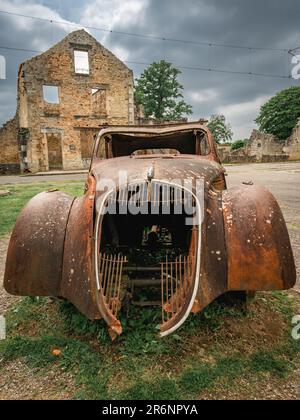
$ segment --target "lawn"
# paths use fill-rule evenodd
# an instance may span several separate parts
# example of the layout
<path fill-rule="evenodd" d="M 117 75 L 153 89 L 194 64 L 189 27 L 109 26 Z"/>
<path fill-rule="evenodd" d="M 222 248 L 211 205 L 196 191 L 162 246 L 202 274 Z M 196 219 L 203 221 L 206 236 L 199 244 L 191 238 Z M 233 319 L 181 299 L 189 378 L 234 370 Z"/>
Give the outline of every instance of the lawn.
<path fill-rule="evenodd" d="M 7 196 L 0 197 L 0 237 L 10 232 L 20 211 L 31 198 L 38 193 L 52 189 L 58 189 L 74 196 L 78 196 L 83 193 L 84 183 L 81 181 L 70 181 L 68 182 L 58 182 L 48 183 L 44 182 L 28 184 L 23 184 L 5 185 L 1 186 L 1 190 L 9 191 L 11 194 Z"/>
<path fill-rule="evenodd" d="M 6 398 L 6 394 L 1 393 L 1 380 L 7 383 L 12 379 L 7 366 L 17 360 L 28 369 L 32 377 L 47 376 L 48 371 L 60 376 L 62 372 L 71 374 L 73 386 L 67 390 L 67 399 L 131 399 L 162 400 L 224 398 L 290 398 L 286 390 L 291 383 L 299 387 L 299 377 L 294 374 L 299 365 L 300 344 L 290 338 L 290 321 L 296 310 L 294 300 L 283 293 L 261 294 L 250 304 L 247 314 L 238 307 L 229 307 L 219 302 L 213 303 L 202 315 L 193 315 L 179 332 L 166 339 L 157 339 L 155 327 L 157 322 L 156 311 L 149 310 L 139 311 L 133 308 L 127 321 L 123 313 L 124 335 L 114 343 L 110 341 L 103 321 L 90 322 L 77 312 L 69 303 L 45 299 L 24 298 L 11 309 L 7 316 L 8 330 L 8 339 L 0 343 L 0 398 Z M 31 378 L 31 389 L 36 392 L 34 382 Z M 55 398 L 62 398 L 58 389 Z M 298 309 L 300 304 L 297 294 Z M 41 396 L 33 394 L 32 398 Z"/>
<path fill-rule="evenodd" d="M 15 398 L 35 399 L 40 398 L 89 399 L 141 399 L 152 400 L 256 398 L 296 398 L 299 387 L 299 365 L 300 343 L 291 339 L 291 321 L 294 315 L 300 313 L 300 295 L 294 292 L 259 293 L 248 305 L 246 312 L 243 306 L 229 304 L 221 300 L 213 303 L 202 314 L 192 315 L 178 332 L 164 339 L 157 339 L 158 314 L 156 310 L 131 308 L 129 313 L 121 313 L 124 334 L 112 344 L 103 321 L 90 322 L 68 302 L 46 298 L 21 298 L 6 314 L 8 338 L 0 343 L 0 399 Z M 59 189 L 72 195 L 81 195 L 83 188 L 83 182 L 57 182 L 7 186 L 12 195 L 0 198 L 0 235 L 7 235 L 11 230 L 20 210 L 33 195 L 48 189 Z M 14 393 L 13 386 L 17 380 L 19 385 Z"/>

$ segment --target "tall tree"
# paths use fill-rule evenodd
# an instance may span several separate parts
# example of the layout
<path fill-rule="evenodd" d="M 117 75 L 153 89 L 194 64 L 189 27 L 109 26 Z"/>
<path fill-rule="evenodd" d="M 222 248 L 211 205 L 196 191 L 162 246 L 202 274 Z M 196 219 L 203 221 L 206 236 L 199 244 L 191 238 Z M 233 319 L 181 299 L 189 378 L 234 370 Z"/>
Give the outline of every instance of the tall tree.
<path fill-rule="evenodd" d="M 216 142 L 218 143 L 222 143 L 229 142 L 232 140 L 233 134 L 230 124 L 226 123 L 226 119 L 224 115 L 220 114 L 221 115 L 215 114 L 213 115 L 212 115 L 208 124 L 207 125 L 208 127 L 212 133 Z"/>
<path fill-rule="evenodd" d="M 260 130 L 266 133 L 272 134 L 276 136 L 281 140 L 285 140 L 290 136 L 293 129 L 296 125 L 297 121 L 300 116 L 300 87 L 292 87 L 288 89 L 280 92 L 261 107 L 259 116 L 256 120 Z"/>
<path fill-rule="evenodd" d="M 192 107 L 183 101 L 183 86 L 178 82 L 178 77 L 181 73 L 181 71 L 172 66 L 172 64 L 163 60 L 152 64 L 143 72 L 140 78 L 136 80 L 135 91 L 135 101 L 143 106 L 146 117 L 164 121 L 175 121 L 181 119 L 183 116 L 192 114 Z"/>

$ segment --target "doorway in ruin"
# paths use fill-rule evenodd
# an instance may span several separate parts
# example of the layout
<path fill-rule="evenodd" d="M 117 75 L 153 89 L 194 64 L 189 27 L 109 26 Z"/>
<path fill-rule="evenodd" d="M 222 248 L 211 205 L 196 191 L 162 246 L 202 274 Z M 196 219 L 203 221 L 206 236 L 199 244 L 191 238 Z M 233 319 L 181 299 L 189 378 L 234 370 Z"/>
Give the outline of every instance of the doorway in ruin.
<path fill-rule="evenodd" d="M 62 170 L 63 168 L 62 147 L 62 137 L 60 133 L 47 133 L 47 137 L 48 157 L 48 162 L 49 170 Z"/>
<path fill-rule="evenodd" d="M 91 161 L 94 144 L 94 140 L 97 135 L 99 130 L 87 129 L 81 129 L 80 131 L 81 151 L 82 161 L 84 169 L 88 169 L 90 165 Z"/>

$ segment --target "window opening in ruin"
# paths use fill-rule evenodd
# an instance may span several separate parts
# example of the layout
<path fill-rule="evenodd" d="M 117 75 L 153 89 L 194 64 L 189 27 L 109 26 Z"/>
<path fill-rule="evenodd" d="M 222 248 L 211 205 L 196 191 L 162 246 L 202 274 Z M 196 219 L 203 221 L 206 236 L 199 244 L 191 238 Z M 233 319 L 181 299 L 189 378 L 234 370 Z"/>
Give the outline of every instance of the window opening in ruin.
<path fill-rule="evenodd" d="M 100 88 L 96 88 L 92 89 L 92 103 L 93 111 L 95 114 L 106 115 L 107 111 L 106 106 L 106 89 Z"/>
<path fill-rule="evenodd" d="M 75 69 L 75 73 L 80 74 L 84 74 L 88 75 L 90 71 L 89 70 L 89 56 L 87 51 L 81 51 L 75 50 L 74 53 L 74 59 Z"/>
<path fill-rule="evenodd" d="M 48 155 L 48 160 L 49 170 L 59 170 L 63 169 L 62 147 L 62 139 L 61 134 L 49 133 L 45 136 L 47 137 Z"/>
<path fill-rule="evenodd" d="M 47 85 L 43 85 L 43 97 L 45 102 L 52 104 L 59 104 L 60 100 L 59 99 L 59 91 L 58 86 Z"/>

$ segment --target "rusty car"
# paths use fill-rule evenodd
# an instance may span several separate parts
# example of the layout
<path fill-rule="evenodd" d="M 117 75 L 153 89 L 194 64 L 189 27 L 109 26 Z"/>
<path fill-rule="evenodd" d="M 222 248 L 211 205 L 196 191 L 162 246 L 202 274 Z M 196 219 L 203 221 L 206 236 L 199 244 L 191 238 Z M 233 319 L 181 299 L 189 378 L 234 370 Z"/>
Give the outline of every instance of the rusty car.
<path fill-rule="evenodd" d="M 144 306 L 157 306 L 161 314 L 160 337 L 171 334 L 185 322 L 191 313 L 198 313 L 219 297 L 229 292 L 252 292 L 290 289 L 294 286 L 296 279 L 295 265 L 288 232 L 281 210 L 273 195 L 265 188 L 249 184 L 227 189 L 226 172 L 219 159 L 216 144 L 209 129 L 200 123 L 184 123 L 159 126 L 104 126 L 95 140 L 93 154 L 83 196 L 75 198 L 59 191 L 46 191 L 32 198 L 19 215 L 10 240 L 7 258 L 4 285 L 9 294 L 25 296 L 48 296 L 66 299 L 90 320 L 103 319 L 107 324 L 111 338 L 115 339 L 123 333 L 119 314 L 124 305 L 135 305 L 142 311 Z"/>

